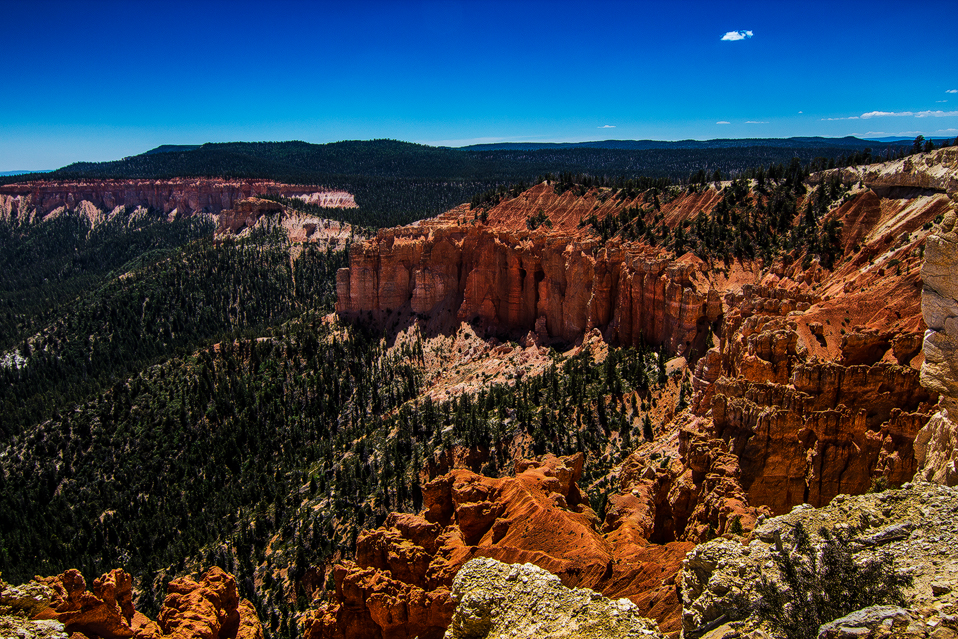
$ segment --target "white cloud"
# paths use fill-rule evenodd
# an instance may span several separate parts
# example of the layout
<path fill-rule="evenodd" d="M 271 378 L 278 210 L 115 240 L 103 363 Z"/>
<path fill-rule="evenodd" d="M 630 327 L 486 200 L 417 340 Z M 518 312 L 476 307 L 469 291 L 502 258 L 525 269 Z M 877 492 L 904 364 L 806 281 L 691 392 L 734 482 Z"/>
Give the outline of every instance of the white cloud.
<path fill-rule="evenodd" d="M 803 111 L 799 111 L 798 114 L 803 114 Z"/>
<path fill-rule="evenodd" d="M 952 90 L 947 90 L 946 93 L 954 94 L 958 93 L 958 89 L 950 89 Z"/>
<path fill-rule="evenodd" d="M 717 121 L 716 124 L 719 125 L 723 125 L 732 124 L 728 121 Z"/>
<path fill-rule="evenodd" d="M 609 125 L 607 124 L 596 128 L 603 129 L 607 129 L 616 128 L 616 126 L 614 125 Z"/>
<path fill-rule="evenodd" d="M 899 112 L 871 111 L 873 112 L 868 112 L 861 115 L 861 119 L 868 119 L 876 117 L 895 117 L 914 116 L 915 114 L 909 111 Z"/>
<path fill-rule="evenodd" d="M 750 30 L 739 30 L 737 31 L 730 31 L 725 34 L 721 39 L 723 41 L 738 41 L 753 37 L 753 32 Z"/>
<path fill-rule="evenodd" d="M 928 117 L 954 117 L 958 116 L 958 111 L 944 111 L 939 110 L 935 111 L 923 111 L 915 113 L 915 117 L 921 118 Z"/>
<path fill-rule="evenodd" d="M 937 103 L 946 103 L 948 102 L 947 98 L 946 100 L 939 100 L 935 102 Z"/>
<path fill-rule="evenodd" d="M 749 124 L 766 124 L 770 122 L 766 121 L 747 121 L 744 123 Z"/>
<path fill-rule="evenodd" d="M 958 128 L 949 128 L 947 129 L 941 129 L 935 132 L 938 133 L 958 133 Z"/>
<path fill-rule="evenodd" d="M 830 121 L 851 120 L 856 120 L 860 118 L 857 116 L 849 116 L 851 117 L 829 118 L 822 118 L 821 121 Z"/>

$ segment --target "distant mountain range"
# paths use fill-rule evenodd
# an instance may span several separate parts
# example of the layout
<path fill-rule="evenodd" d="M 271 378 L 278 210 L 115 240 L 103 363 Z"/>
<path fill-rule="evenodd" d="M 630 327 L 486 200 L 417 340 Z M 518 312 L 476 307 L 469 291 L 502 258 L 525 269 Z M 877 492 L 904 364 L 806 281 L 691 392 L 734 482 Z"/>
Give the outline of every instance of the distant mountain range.
<path fill-rule="evenodd" d="M 36 174 L 49 173 L 51 170 L 14 170 L 12 171 L 4 171 L 0 172 L 0 177 L 21 175 L 30 174 Z"/>
<path fill-rule="evenodd" d="M 825 149 L 846 148 L 852 150 L 862 150 L 872 141 L 849 136 L 842 138 L 808 137 L 724 139 L 667 141 L 655 140 L 611 140 L 570 143 L 534 143 L 530 142 L 483 144 L 458 147 L 462 151 L 525 150 L 566 149 L 575 148 L 633 150 L 672 149 L 692 149 L 696 150 L 759 147 L 767 147 L 801 149 Z M 882 141 L 900 141 L 906 138 L 896 138 Z"/>
<path fill-rule="evenodd" d="M 872 141 L 885 143 L 906 142 L 910 143 L 914 141 L 915 137 L 889 136 L 890 137 L 874 138 L 868 138 L 869 141 Z M 954 137 L 925 137 L 926 140 L 940 141 L 947 140 L 949 141 L 954 139 Z"/>

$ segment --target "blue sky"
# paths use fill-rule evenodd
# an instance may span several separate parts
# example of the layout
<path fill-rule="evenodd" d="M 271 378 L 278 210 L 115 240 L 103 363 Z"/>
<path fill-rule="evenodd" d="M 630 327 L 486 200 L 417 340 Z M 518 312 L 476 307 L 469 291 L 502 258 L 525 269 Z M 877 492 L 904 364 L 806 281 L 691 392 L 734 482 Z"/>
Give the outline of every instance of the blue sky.
<path fill-rule="evenodd" d="M 474 0 L 367 2 L 147 2 L 60 2 L 0 0 L 4 29 L 0 53 L 5 91 L 0 102 L 0 170 L 56 168 L 73 161 L 118 159 L 162 144 L 299 139 L 318 143 L 349 139 L 392 138 L 432 144 L 458 145 L 497 141 L 579 141 L 601 139 L 703 139 L 727 137 L 958 135 L 958 2 L 611 2 L 482 2 Z"/>

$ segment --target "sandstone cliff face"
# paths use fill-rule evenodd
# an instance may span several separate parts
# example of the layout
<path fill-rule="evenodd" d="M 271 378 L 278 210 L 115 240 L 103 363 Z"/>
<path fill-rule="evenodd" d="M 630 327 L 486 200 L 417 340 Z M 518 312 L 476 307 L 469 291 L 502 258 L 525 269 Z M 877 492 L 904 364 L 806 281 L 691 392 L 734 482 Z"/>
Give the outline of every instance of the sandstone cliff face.
<path fill-rule="evenodd" d="M 914 444 L 919 469 L 916 477 L 953 486 L 958 484 L 958 424 L 954 421 L 958 413 L 958 279 L 955 275 L 958 264 L 958 233 L 955 228 L 956 214 L 950 211 L 935 234 L 929 237 L 925 247 L 925 261 L 922 271 L 924 286 L 922 294 L 922 312 L 928 328 L 924 341 L 924 363 L 921 370 L 921 381 L 924 386 L 940 394 L 939 410 L 919 432 Z"/>
<path fill-rule="evenodd" d="M 456 607 L 449 594 L 455 575 L 470 558 L 488 557 L 507 562 L 530 562 L 558 576 L 564 585 L 591 588 L 612 597 L 627 597 L 636 604 L 643 615 L 657 617 L 666 630 L 678 630 L 677 594 L 671 578 L 691 544 L 679 543 L 657 546 L 640 539 L 613 544 L 599 533 L 595 515 L 584 501 L 577 485 L 583 456 L 567 458 L 546 457 L 542 462 L 524 461 L 517 465 L 515 478 L 492 479 L 458 469 L 423 486 L 424 512 L 419 515 L 392 514 L 383 528 L 363 533 L 357 541 L 356 563 L 348 562 L 335 570 L 336 599 L 308 616 L 303 635 L 311 639 L 367 636 L 397 639 L 442 637 Z"/>
<path fill-rule="evenodd" d="M 59 209 L 74 210 L 84 202 L 99 210 L 109 212 L 120 206 L 132 210 L 138 207 L 151 208 L 169 214 L 175 210 L 179 215 L 191 215 L 195 213 L 215 214 L 232 208 L 240 200 L 261 195 L 278 195 L 297 198 L 331 208 L 355 208 L 356 204 L 351 194 L 314 187 L 287 185 L 266 180 L 178 179 L 167 180 L 95 180 L 79 182 L 35 182 L 0 186 L 0 215 L 7 219 L 30 214 L 43 217 Z"/>
<path fill-rule="evenodd" d="M 524 334 L 533 330 L 542 336 L 572 342 L 596 327 L 613 341 L 627 345 L 639 343 L 642 339 L 677 352 L 702 351 L 709 324 L 721 316 L 721 301 L 716 291 L 710 289 L 699 264 L 664 259 L 655 249 L 628 247 L 612 242 L 602 246 L 594 239 L 581 240 L 542 232 L 506 232 L 474 226 L 413 226 L 381 232 L 375 239 L 351 248 L 349 269 L 342 269 L 337 276 L 337 313 L 348 318 L 364 317 L 370 313 L 382 322 L 392 312 L 409 312 L 425 316 L 445 313 L 459 321 L 477 321 L 492 333 Z"/>
<path fill-rule="evenodd" d="M 737 457 L 729 451 L 727 444 L 712 433 L 708 420 L 685 415 L 677 418 L 669 425 L 670 431 L 643 445 L 622 463 L 618 476 L 618 491 L 610 495 L 603 529 L 610 541 L 644 539 L 657 543 L 666 543 L 676 540 L 698 543 L 735 530 L 750 531 L 761 512 L 751 507 L 741 483 L 741 470 Z"/>
<path fill-rule="evenodd" d="M 92 591 L 86 589 L 86 582 L 78 570 L 69 570 L 55 577 L 37 578 L 37 584 L 49 593 L 49 597 L 31 611 L 34 620 L 48 620 L 61 624 L 67 633 L 106 639 L 120 639 L 134 637 L 138 639 L 194 638 L 211 639 L 263 639 L 263 630 L 251 602 L 238 599 L 234 577 L 214 566 L 198 582 L 189 577 L 173 580 L 168 587 L 168 594 L 159 615 L 159 623 L 150 620 L 133 608 L 131 577 L 121 569 L 113 570 L 94 581 Z"/>

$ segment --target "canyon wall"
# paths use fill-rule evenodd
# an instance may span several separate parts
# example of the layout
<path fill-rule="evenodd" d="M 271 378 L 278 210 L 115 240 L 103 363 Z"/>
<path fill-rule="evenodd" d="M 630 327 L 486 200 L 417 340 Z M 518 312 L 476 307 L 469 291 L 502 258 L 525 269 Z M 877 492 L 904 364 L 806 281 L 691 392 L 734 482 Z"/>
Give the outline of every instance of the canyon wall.
<path fill-rule="evenodd" d="M 351 246 L 350 267 L 337 273 L 337 313 L 348 318 L 373 317 L 382 322 L 392 313 L 412 313 L 423 316 L 446 314 L 454 321 L 477 322 L 492 333 L 524 334 L 531 331 L 543 337 L 573 342 L 597 327 L 609 340 L 626 345 L 648 342 L 665 345 L 671 352 L 703 351 L 708 328 L 722 315 L 721 300 L 702 273 L 703 265 L 692 257 L 686 261 L 666 259 L 655 249 L 622 245 L 613 241 L 603 245 L 595 239 L 578 239 L 556 233 L 532 231 L 504 231 L 471 225 L 408 226 L 380 232 L 374 240 Z"/>
<path fill-rule="evenodd" d="M 131 210 L 139 207 L 150 208 L 167 213 L 175 211 L 182 216 L 200 212 L 215 214 L 234 207 L 239 200 L 262 195 L 293 197 L 329 208 L 355 208 L 356 204 L 351 194 L 317 187 L 289 185 L 267 180 L 236 180 L 176 178 L 168 180 L 95 180 L 74 182 L 68 181 L 39 181 L 0 186 L 0 216 L 7 218 L 30 214 L 43 217 L 60 208 L 73 210 L 85 201 L 98 209 L 109 212 L 121 206 Z"/>
<path fill-rule="evenodd" d="M 922 303 L 923 316 L 928 328 L 924 340 L 924 361 L 921 371 L 921 382 L 925 387 L 940 394 L 939 410 L 918 434 L 914 444 L 919 469 L 915 479 L 923 479 L 953 486 L 958 484 L 958 425 L 955 420 L 958 415 L 958 276 L 958 233 L 955 210 L 945 216 L 937 231 L 928 238 L 925 247 L 925 261 L 922 271 L 923 284 Z"/>

